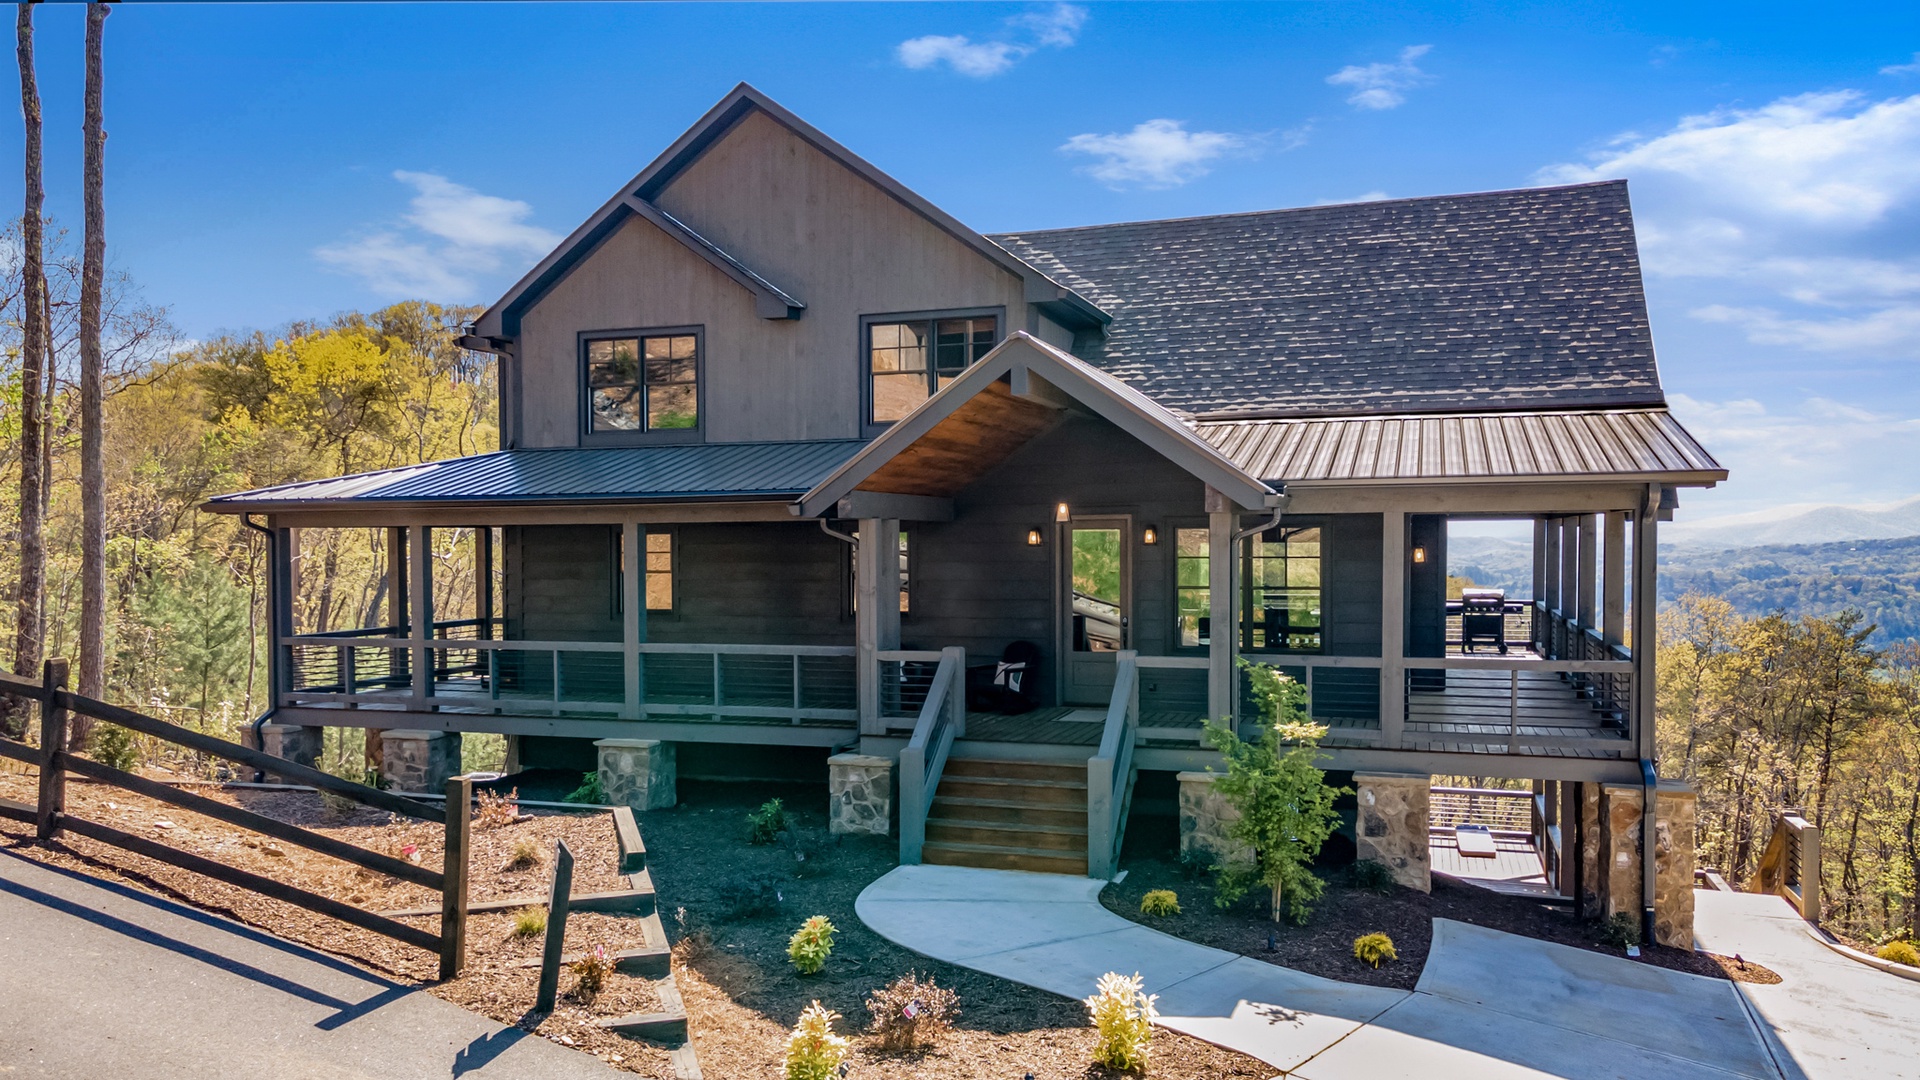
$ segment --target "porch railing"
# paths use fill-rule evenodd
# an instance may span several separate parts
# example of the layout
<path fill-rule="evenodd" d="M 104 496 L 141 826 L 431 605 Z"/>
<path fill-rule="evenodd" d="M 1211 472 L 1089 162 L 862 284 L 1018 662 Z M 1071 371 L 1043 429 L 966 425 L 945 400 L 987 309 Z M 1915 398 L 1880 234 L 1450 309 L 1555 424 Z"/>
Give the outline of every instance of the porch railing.
<path fill-rule="evenodd" d="M 939 659 L 927 686 L 911 739 L 901 752 L 898 764 L 901 797 L 899 860 L 903 866 L 921 863 L 928 813 L 954 740 L 964 736 L 966 718 L 965 651 L 952 646 L 933 655 Z"/>
<path fill-rule="evenodd" d="M 929 696 L 943 657 L 943 650 L 881 650 L 874 655 L 878 671 L 879 699 L 879 717 L 884 726 L 899 728 L 907 727 L 917 721 Z M 964 667 L 962 668 L 960 692 L 964 699 Z"/>
<path fill-rule="evenodd" d="M 1543 749 L 1551 751 L 1616 751 L 1631 757 L 1632 663 L 1626 660 L 1548 660 L 1475 656 L 1407 659 L 1403 740 L 1461 744 L 1485 753 L 1489 744 L 1504 745 L 1506 754 Z"/>
<path fill-rule="evenodd" d="M 1432 829 L 1451 831 L 1461 824 L 1483 825 L 1495 834 L 1529 838 L 1533 836 L 1532 807 L 1533 795 L 1531 791 L 1435 786 L 1430 789 L 1429 820 Z"/>
<path fill-rule="evenodd" d="M 1098 752 L 1087 760 L 1088 854 L 1088 876 L 1103 880 L 1111 878 L 1117 867 L 1134 782 L 1133 755 L 1139 729 L 1139 658 L 1133 649 L 1117 652 L 1115 684 Z"/>
<path fill-rule="evenodd" d="M 1535 640 L 1535 624 L 1536 604 L 1531 600 L 1510 599 L 1505 601 L 1502 613 L 1503 641 L 1509 650 L 1530 648 Z M 1449 600 L 1445 607 L 1445 645 L 1450 650 L 1464 650 L 1464 623 L 1461 600 Z"/>
<path fill-rule="evenodd" d="M 1149 726 L 1139 721 L 1140 674 L 1147 671 L 1190 671 L 1199 673 L 1203 680 L 1210 665 L 1208 658 L 1200 656 L 1139 655 L 1135 654 L 1133 661 L 1136 672 L 1132 697 L 1137 726 L 1136 739 L 1151 739 L 1169 741 L 1197 741 L 1199 745 L 1206 745 L 1204 724 L 1215 719 L 1202 714 L 1203 726 L 1197 729 L 1189 724 L 1175 727 L 1165 726 Z"/>

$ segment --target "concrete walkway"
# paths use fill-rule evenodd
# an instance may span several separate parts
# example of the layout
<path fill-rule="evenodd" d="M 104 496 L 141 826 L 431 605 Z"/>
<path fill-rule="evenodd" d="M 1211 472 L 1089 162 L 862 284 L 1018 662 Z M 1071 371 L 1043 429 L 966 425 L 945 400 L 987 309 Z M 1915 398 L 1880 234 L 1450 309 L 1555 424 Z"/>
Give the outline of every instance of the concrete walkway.
<path fill-rule="evenodd" d="M 1698 891 L 1696 898 L 1696 938 L 1701 948 L 1758 961 L 1783 976 L 1777 985 L 1740 984 L 1739 990 L 1754 1011 L 1784 1073 L 1788 1078 L 1872 1077 L 1878 1080 L 1920 1080 L 1920 983 L 1868 967 L 1835 952 L 1811 938 L 1805 923 L 1783 899 L 1767 895 Z"/>
<path fill-rule="evenodd" d="M 419 990 L 393 983 L 332 957 L 124 886 L 70 874 L 0 850 L 0 1073 L 9 1078 L 141 1077 L 145 1080 L 369 1080 L 373 1078 L 510 1077 L 519 1080 L 604 1080 L 623 1075 L 591 1057 L 496 1023 Z"/>
<path fill-rule="evenodd" d="M 1408 1076 L 1431 1078 L 1728 1078 L 1774 1080 L 1780 1075 L 1729 984 L 1445 920 L 1436 920 L 1434 945 L 1416 991 L 1389 990 L 1333 981 L 1174 938 L 1111 914 L 1097 902 L 1102 883 L 1084 878 L 936 866 L 899 867 L 867 888 L 855 905 L 862 920 L 882 936 L 916 952 L 1075 998 L 1089 995 L 1098 976 L 1109 970 L 1142 974 L 1149 993 L 1158 994 L 1162 1025 L 1244 1052 L 1304 1080 L 1332 1080 Z"/>

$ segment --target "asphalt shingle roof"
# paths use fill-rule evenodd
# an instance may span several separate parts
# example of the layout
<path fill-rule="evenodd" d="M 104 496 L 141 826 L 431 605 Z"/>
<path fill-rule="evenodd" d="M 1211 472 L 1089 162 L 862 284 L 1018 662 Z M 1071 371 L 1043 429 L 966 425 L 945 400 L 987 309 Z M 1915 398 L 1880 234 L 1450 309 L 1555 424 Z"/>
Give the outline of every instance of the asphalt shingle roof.
<path fill-rule="evenodd" d="M 995 235 L 995 241 L 1114 315 L 1105 343 L 1087 359 L 1168 407 L 1190 415 L 1298 416 L 1361 413 L 1662 405 L 1626 185 L 1612 182 Z"/>

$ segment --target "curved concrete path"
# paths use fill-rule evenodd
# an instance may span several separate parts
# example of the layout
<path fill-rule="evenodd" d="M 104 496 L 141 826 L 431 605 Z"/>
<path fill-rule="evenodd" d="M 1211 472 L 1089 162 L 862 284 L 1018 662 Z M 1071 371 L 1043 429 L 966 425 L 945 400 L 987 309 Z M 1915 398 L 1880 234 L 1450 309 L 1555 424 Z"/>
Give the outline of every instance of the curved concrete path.
<path fill-rule="evenodd" d="M 1812 938 L 1805 923 L 1783 899 L 1770 895 L 1697 891 L 1696 898 L 1696 939 L 1703 949 L 1759 961 L 1783 976 L 1781 984 L 1740 984 L 1739 991 L 1751 1005 L 1788 1078 L 1871 1077 L 1881 1080 L 1920 1080 L 1920 983 L 1866 966 L 1829 949 Z"/>
<path fill-rule="evenodd" d="M 426 1080 L 467 1077 L 525 1080 L 610 1080 L 624 1075 L 596 1059 L 480 1016 L 413 987 L 396 983 L 319 952 L 156 896 L 0 852 L 0 1076 L 82 1080 L 136 1076 L 146 1080 Z"/>
<path fill-rule="evenodd" d="M 857 900 L 857 914 L 874 931 L 912 951 L 1077 999 L 1090 994 L 1099 975 L 1111 970 L 1142 975 L 1149 993 L 1158 994 L 1162 1025 L 1250 1055 L 1306 1080 L 1418 1076 L 1432 1080 L 1502 1078 L 1778 1078 L 1780 1074 L 1730 984 L 1458 923 L 1436 919 L 1434 944 L 1416 991 L 1389 990 L 1334 981 L 1171 937 L 1112 914 L 1097 902 L 1103 882 L 1063 876 L 936 866 L 900 867 L 870 885 Z"/>

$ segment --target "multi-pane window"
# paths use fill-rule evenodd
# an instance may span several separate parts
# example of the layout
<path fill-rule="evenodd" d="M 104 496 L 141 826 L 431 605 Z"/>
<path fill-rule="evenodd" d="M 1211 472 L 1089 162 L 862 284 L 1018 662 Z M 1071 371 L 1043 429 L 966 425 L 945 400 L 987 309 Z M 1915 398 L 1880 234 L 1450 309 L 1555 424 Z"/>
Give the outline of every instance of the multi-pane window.
<path fill-rule="evenodd" d="M 1321 647 L 1321 530 L 1317 527 L 1291 527 L 1281 526 L 1249 537 L 1242 550 L 1242 648 L 1246 650 L 1315 650 Z"/>
<path fill-rule="evenodd" d="M 899 610 L 903 615 L 910 611 L 909 574 L 909 533 L 903 528 L 898 534 Z M 856 549 L 850 548 L 847 577 L 848 611 L 857 613 L 858 599 L 858 554 Z M 856 529 L 853 534 L 857 540 L 860 534 Z"/>
<path fill-rule="evenodd" d="M 645 608 L 649 611 L 673 611 L 675 597 L 674 534 L 667 531 L 644 531 L 644 560 L 643 564 Z M 612 530 L 614 539 L 613 553 L 614 611 L 616 615 L 623 611 L 625 591 L 625 530 L 617 527 Z"/>
<path fill-rule="evenodd" d="M 1210 629 L 1209 557 L 1210 553 L 1210 534 L 1207 528 L 1180 528 L 1175 530 L 1176 618 L 1179 647 L 1195 647 L 1209 643 L 1210 635 L 1202 632 L 1204 627 Z"/>
<path fill-rule="evenodd" d="M 994 315 L 869 323 L 868 330 L 868 367 L 870 382 L 870 423 L 891 423 L 902 418 L 992 349 L 997 337 L 998 321 Z"/>
<path fill-rule="evenodd" d="M 592 339 L 587 342 L 588 424 L 591 432 L 641 432 L 687 430 L 698 427 L 698 340 L 694 334 L 665 335 Z"/>

